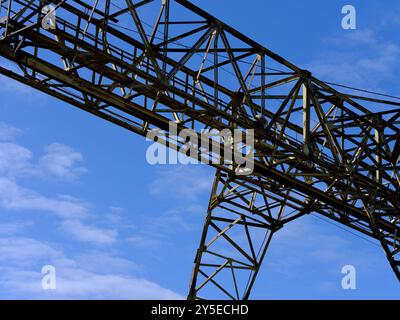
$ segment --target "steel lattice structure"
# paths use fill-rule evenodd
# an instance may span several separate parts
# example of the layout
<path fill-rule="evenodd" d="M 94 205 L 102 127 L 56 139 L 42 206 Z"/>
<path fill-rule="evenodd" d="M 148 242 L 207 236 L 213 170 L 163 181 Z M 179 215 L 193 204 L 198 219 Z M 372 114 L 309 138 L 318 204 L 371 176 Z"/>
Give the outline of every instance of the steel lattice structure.
<path fill-rule="evenodd" d="M 253 152 L 254 172 L 246 176 L 237 175 L 237 165 L 215 164 L 216 174 L 190 286 L 189 299 L 220 297 L 235 299 L 248 299 L 273 235 L 290 222 L 310 213 L 317 213 L 379 241 L 396 276 L 400 279 L 399 165 L 400 145 L 400 103 L 341 93 L 316 78 L 185 0 L 120 0 L 72 0 L 54 1 L 56 12 L 55 28 L 44 28 L 47 1 L 29 0 L 2 0 L 0 56 L 17 64 L 15 69 L 0 68 L 0 73 L 143 136 L 156 127 L 168 131 L 170 121 L 174 121 L 180 130 L 190 128 L 200 133 L 202 129 L 254 129 L 256 142 Z M 180 146 L 183 142 L 170 135 L 162 144 Z M 387 107 L 369 109 L 364 104 Z"/>

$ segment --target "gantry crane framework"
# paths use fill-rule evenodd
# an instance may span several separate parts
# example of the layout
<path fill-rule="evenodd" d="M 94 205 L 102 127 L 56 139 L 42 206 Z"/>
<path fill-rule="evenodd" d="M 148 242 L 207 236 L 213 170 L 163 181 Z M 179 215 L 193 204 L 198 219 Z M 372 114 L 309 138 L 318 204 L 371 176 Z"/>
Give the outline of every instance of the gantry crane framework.
<path fill-rule="evenodd" d="M 377 240 L 381 245 L 396 276 L 400 280 L 399 207 L 400 103 L 371 97 L 342 93 L 227 25 L 186 0 L 86 0 L 68 0 L 54 1 L 55 25 L 45 29 L 42 22 L 48 18 L 47 1 L 29 0 L 2 0 L 1 4 L 0 39 L 0 56 L 17 64 L 15 68 L 0 67 L 2 74 L 142 136 L 157 127 L 168 132 L 170 120 L 181 130 L 189 128 L 199 133 L 204 129 L 254 129 L 255 145 L 251 155 L 254 162 L 254 172 L 249 175 L 237 175 L 235 164 L 215 163 L 216 173 L 199 248 L 196 254 L 188 299 L 217 298 L 248 299 L 273 235 L 290 222 L 310 213 L 319 214 Z M 158 142 L 170 146 L 181 146 L 184 142 L 171 134 Z M 364 105 L 373 106 L 372 112 Z"/>

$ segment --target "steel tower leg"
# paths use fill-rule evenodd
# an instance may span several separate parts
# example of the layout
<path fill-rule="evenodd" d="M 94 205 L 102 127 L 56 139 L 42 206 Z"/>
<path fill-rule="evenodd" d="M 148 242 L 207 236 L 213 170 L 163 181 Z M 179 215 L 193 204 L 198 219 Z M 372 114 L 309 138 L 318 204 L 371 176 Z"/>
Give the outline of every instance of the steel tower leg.
<path fill-rule="evenodd" d="M 221 297 L 221 293 L 225 298 L 236 300 L 245 300 L 249 299 L 250 294 L 273 235 L 280 227 L 279 219 L 283 210 L 284 204 L 278 206 L 274 203 L 278 218 L 274 219 L 264 216 L 263 211 L 271 210 L 270 204 L 266 204 L 262 198 L 266 195 L 261 194 L 242 185 L 221 172 L 217 170 L 211 193 L 206 220 L 204 226 L 199 249 L 197 251 L 188 297 L 189 300 L 208 298 Z"/>

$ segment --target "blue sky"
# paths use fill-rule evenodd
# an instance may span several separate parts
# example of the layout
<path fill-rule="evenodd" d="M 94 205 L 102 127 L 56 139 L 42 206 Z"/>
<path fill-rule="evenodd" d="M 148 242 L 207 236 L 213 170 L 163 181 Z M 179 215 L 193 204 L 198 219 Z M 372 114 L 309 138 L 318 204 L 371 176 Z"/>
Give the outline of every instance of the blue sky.
<path fill-rule="evenodd" d="M 186 296 L 195 251 L 198 245 L 214 171 L 201 165 L 150 166 L 146 161 L 145 154 L 149 143 L 142 138 L 54 99 L 2 77 L 0 81 L 0 112 L 0 298 L 67 298 L 178 299 Z M 248 0 L 245 5 L 239 0 L 202 0 L 193 2 L 299 66 L 307 68 L 323 80 L 343 83 L 400 96 L 400 83 L 396 76 L 400 63 L 400 6 L 397 1 L 330 1 Z M 273 240 L 252 296 L 256 299 L 366 299 L 400 299 L 400 288 L 380 247 L 313 216 L 307 216 L 283 229 Z M 341 7 L 350 3 L 357 8 L 357 30 L 344 31 L 341 27 Z M 41 288 L 41 267 L 50 264 L 57 269 L 57 290 L 45 291 Z M 357 289 L 348 291 L 341 288 L 341 267 L 350 264 L 357 268 Z M 2 59 L 1 65 L 13 66 Z"/>

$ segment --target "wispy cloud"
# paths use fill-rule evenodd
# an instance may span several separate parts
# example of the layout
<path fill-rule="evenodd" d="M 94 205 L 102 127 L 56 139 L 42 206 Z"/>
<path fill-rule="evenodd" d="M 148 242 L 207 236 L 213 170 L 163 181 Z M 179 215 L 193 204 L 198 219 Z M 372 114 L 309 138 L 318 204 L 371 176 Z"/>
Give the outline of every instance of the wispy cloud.
<path fill-rule="evenodd" d="M 0 142 L 0 174 L 8 176 L 23 176 L 32 175 L 36 174 L 36 170 L 31 162 L 33 157 L 32 152 L 27 148 L 12 142 Z"/>
<path fill-rule="evenodd" d="M 76 239 L 85 242 L 101 245 L 106 245 L 113 244 L 117 240 L 118 232 L 116 229 L 106 229 L 88 225 L 83 223 L 79 220 L 66 220 L 62 222 L 61 226 L 68 234 L 72 235 Z"/>
<path fill-rule="evenodd" d="M 19 211 L 38 211 L 47 212 L 55 215 L 58 217 L 66 219 L 77 218 L 86 218 L 89 214 L 89 204 L 69 196 L 47 197 L 34 190 L 20 186 L 15 180 L 8 178 L 0 177 L 0 204 L 4 209 Z"/>
<path fill-rule="evenodd" d="M 181 201 L 193 201 L 206 192 L 210 192 L 213 179 L 213 175 L 210 174 L 210 170 L 201 165 L 179 165 L 157 171 L 157 177 L 149 184 L 149 190 L 150 194 L 159 198 L 181 199 Z"/>
<path fill-rule="evenodd" d="M 12 141 L 18 136 L 22 134 L 23 130 L 20 129 L 7 124 L 3 122 L 0 122 L 0 141 Z"/>
<path fill-rule="evenodd" d="M 201 224 L 197 223 L 204 219 L 206 212 L 206 207 L 202 205 L 193 203 L 182 206 L 177 206 L 158 215 L 152 215 L 148 217 L 144 217 L 138 227 L 133 229 L 132 235 L 125 239 L 135 247 L 140 249 L 159 248 L 167 245 L 176 238 L 176 234 L 178 233 L 182 236 L 196 232 L 200 233 Z"/>
<path fill-rule="evenodd" d="M 156 248 L 167 245 L 174 239 L 177 232 L 182 236 L 189 233 L 200 231 L 201 222 L 204 218 L 206 213 L 206 202 L 209 196 L 213 180 L 213 170 L 207 167 L 200 165 L 179 165 L 163 168 L 159 168 L 156 172 L 156 177 L 148 185 L 149 194 L 157 199 L 160 203 L 168 204 L 167 209 L 157 214 L 148 214 L 141 218 L 139 223 L 126 240 L 134 247 L 143 249 Z"/>
<path fill-rule="evenodd" d="M 84 173 L 88 171 L 82 164 L 84 160 L 83 155 L 69 146 L 59 143 L 53 143 L 46 147 L 46 153 L 41 157 L 39 161 L 39 165 L 40 169 L 49 174 L 53 176 L 62 180 L 69 180 L 67 181 L 75 180 Z"/>
<path fill-rule="evenodd" d="M 23 130 L 14 127 L 0 122 L 0 174 L 10 177 L 36 177 L 48 179 L 51 178 L 64 182 L 70 182 L 78 179 L 83 174 L 87 172 L 87 168 L 84 165 L 84 158 L 82 154 L 71 147 L 61 143 L 53 143 L 45 147 L 45 153 L 39 157 L 36 162 L 32 151 L 26 147 L 16 142 L 16 138 L 23 133 Z"/>
<path fill-rule="evenodd" d="M 66 256 L 61 248 L 29 238 L 0 238 L 0 261 L 8 263 L 0 265 L 0 289 L 9 291 L 10 297 L 24 297 L 24 299 L 84 299 L 88 298 L 95 299 L 184 299 L 181 295 L 163 287 L 156 283 L 139 276 L 131 276 L 137 266 L 131 262 L 105 253 L 87 253 L 91 258 L 89 264 L 87 259 L 81 260 L 85 255 L 72 258 Z M 41 281 L 43 276 L 40 272 L 42 264 L 52 264 L 56 269 L 56 289 L 48 291 L 42 290 Z M 99 266 L 99 261 L 108 268 L 93 268 L 93 258 L 97 258 L 96 262 Z"/>
<path fill-rule="evenodd" d="M 272 252 L 274 258 L 269 260 L 269 266 L 276 272 L 280 274 L 287 279 L 299 279 L 311 274 L 310 269 L 325 275 L 325 280 L 337 278 L 336 288 L 340 287 L 341 271 L 341 267 L 349 264 L 357 267 L 361 271 L 373 274 L 376 270 L 376 267 L 385 263 L 385 259 L 384 255 L 380 256 L 373 253 L 380 250 L 377 246 L 376 249 L 369 245 L 369 250 L 354 252 L 355 242 L 357 241 L 362 242 L 367 241 L 355 238 L 345 231 L 323 221 L 316 217 L 311 217 L 307 216 L 302 218 L 287 225 L 274 236 L 270 253 Z M 315 278 L 315 286 L 321 286 L 327 289 L 321 281 L 321 277 Z"/>
<path fill-rule="evenodd" d="M 14 235 L 20 233 L 25 232 L 27 228 L 31 227 L 34 223 L 31 221 L 22 221 L 14 220 L 16 221 L 6 222 L 1 222 L 0 227 L 0 235 Z"/>
<path fill-rule="evenodd" d="M 400 47 L 397 43 L 381 38 L 378 32 L 372 29 L 366 29 L 347 31 L 343 31 L 339 34 L 327 38 L 325 42 L 325 46 L 313 61 L 310 62 L 307 67 L 319 78 L 326 81 L 335 82 L 365 89 L 380 91 L 388 87 L 384 84 L 395 78 L 399 66 L 398 62 L 400 57 Z"/>
<path fill-rule="evenodd" d="M 64 182 L 76 181 L 86 170 L 83 154 L 59 142 L 46 146 L 44 155 L 37 157 L 29 148 L 18 143 L 17 138 L 23 131 L 0 122 L 0 130 L 3 134 L 0 140 L 0 206 L 3 210 L 0 228 L 0 289 L 8 298 L 85 299 L 182 299 L 182 296 L 137 274 L 141 269 L 137 264 L 120 256 L 117 245 L 119 234 L 119 228 L 127 229 L 127 224 L 122 222 L 123 208 L 111 207 L 104 213 L 94 214 L 97 206 L 89 202 L 69 195 L 47 194 L 39 186 L 43 184 L 53 183 L 49 177 Z M 47 215 L 51 215 L 52 219 L 45 219 L 54 223 L 58 236 L 69 238 L 68 248 L 74 248 L 71 255 L 60 243 L 40 241 L 26 235 L 38 228 L 35 224 Z M 41 286 L 41 267 L 47 264 L 55 265 L 57 272 L 57 289 L 53 291 L 44 291 Z M 21 221 L 22 215 L 29 220 Z M 71 240 L 79 242 L 75 245 Z"/>
<path fill-rule="evenodd" d="M 12 212 L 37 212 L 50 214 L 57 218 L 61 229 L 76 240 L 94 244 L 111 244 L 115 242 L 118 234 L 116 229 L 103 229 L 85 221 L 93 217 L 91 204 L 87 202 L 69 195 L 57 195 L 49 196 L 31 188 L 23 186 L 21 180 L 46 178 L 50 176 L 55 177 L 61 181 L 68 182 L 75 180 L 87 170 L 82 165 L 84 158 L 82 154 L 70 147 L 60 143 L 51 144 L 45 148 L 45 153 L 35 165 L 33 152 L 28 148 L 17 143 L 15 139 L 23 131 L 0 122 L 0 132 L 4 132 L 3 139 L 7 141 L 0 142 L 0 207 Z"/>
<path fill-rule="evenodd" d="M 93 299 L 102 299 L 155 300 L 184 300 L 183 296 L 163 287 L 156 283 L 143 278 L 128 276 L 123 276 L 116 274 L 100 274 L 80 269 L 66 268 L 64 269 L 58 268 L 57 285 L 57 290 L 45 292 L 40 286 L 41 274 L 36 272 L 30 272 L 19 270 L 14 270 L 9 273 L 5 284 L 18 296 L 24 295 L 25 299 Z"/>

